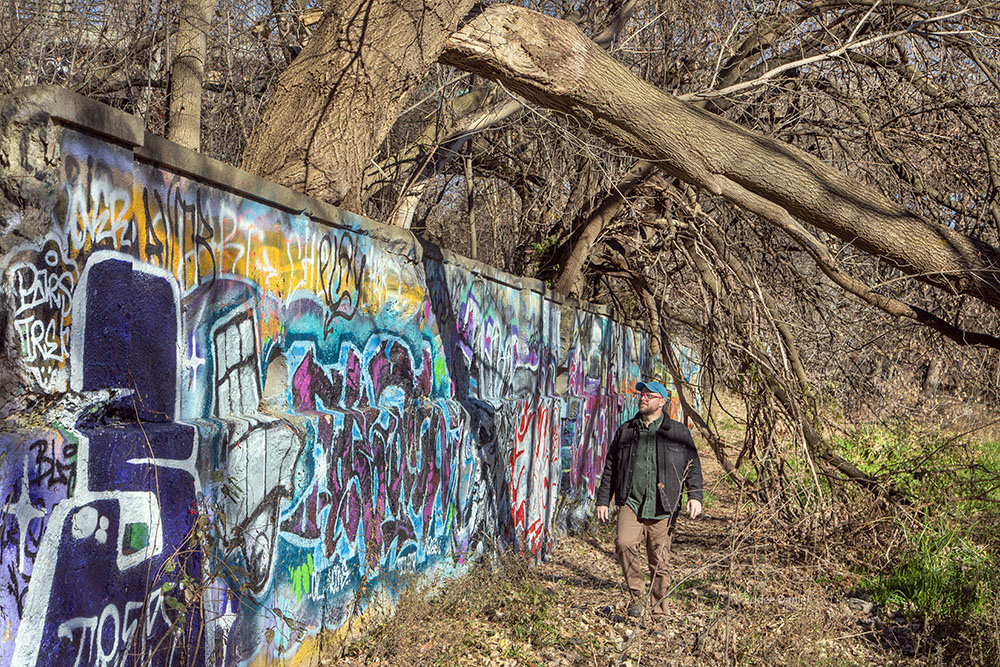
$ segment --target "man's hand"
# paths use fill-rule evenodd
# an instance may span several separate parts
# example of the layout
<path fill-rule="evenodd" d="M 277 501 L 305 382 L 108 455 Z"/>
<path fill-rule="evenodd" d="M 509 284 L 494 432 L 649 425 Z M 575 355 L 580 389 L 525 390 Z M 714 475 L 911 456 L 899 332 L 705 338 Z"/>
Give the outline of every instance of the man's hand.
<path fill-rule="evenodd" d="M 687 504 L 687 510 L 692 520 L 698 517 L 702 511 L 702 504 L 699 500 L 690 499 Z"/>
<path fill-rule="evenodd" d="M 609 516 L 609 506 L 605 505 L 598 505 L 596 508 L 596 515 L 598 519 L 601 523 L 607 523 Z"/>

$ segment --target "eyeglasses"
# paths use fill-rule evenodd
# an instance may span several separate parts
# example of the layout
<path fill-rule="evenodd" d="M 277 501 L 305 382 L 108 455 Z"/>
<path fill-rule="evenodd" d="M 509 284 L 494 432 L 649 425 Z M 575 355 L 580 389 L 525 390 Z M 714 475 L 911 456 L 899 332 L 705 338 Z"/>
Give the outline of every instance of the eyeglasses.
<path fill-rule="evenodd" d="M 654 392 L 638 392 L 640 397 L 651 398 L 664 398 L 661 394 Z"/>

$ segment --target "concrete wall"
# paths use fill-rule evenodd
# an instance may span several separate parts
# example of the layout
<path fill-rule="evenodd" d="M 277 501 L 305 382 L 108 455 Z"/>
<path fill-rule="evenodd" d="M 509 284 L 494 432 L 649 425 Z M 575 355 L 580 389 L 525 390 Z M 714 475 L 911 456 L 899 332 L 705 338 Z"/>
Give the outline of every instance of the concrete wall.
<path fill-rule="evenodd" d="M 411 235 L 322 204 L 145 134 L 139 120 L 58 89 L 39 86 L 0 99 L 0 325 L 5 341 L 0 359 L 0 558 L 0 665 L 237 664 L 310 664 L 345 631 L 349 619 L 388 599 L 416 576 L 449 576 L 495 548 L 516 547 L 544 558 L 558 532 L 581 524 L 588 514 L 609 435 L 633 404 L 629 391 L 641 374 L 654 372 L 646 334 L 609 319 L 599 307 L 561 301 L 537 282 L 519 279 L 417 242 Z"/>

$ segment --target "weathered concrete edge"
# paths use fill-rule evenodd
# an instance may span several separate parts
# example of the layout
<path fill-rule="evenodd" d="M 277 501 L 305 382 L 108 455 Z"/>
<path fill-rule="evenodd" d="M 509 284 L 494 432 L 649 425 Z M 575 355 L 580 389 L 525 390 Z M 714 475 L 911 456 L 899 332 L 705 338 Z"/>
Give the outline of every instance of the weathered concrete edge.
<path fill-rule="evenodd" d="M 297 214 L 303 214 L 323 224 L 356 232 L 383 241 L 395 252 L 419 263 L 426 252 L 430 258 L 454 265 L 512 288 L 534 292 L 553 302 L 609 317 L 611 313 L 608 307 L 562 296 L 537 279 L 522 278 L 419 239 L 408 230 L 383 224 L 344 210 L 249 173 L 237 167 L 206 156 L 147 132 L 141 119 L 58 86 L 38 85 L 19 89 L 0 97 L 0 109 L 13 105 L 46 113 L 53 121 L 71 127 L 88 131 L 131 149 L 137 159 L 208 183 L 247 198 Z"/>
<path fill-rule="evenodd" d="M 16 106 L 21 115 L 26 115 L 33 110 L 43 111 L 53 120 L 98 134 L 117 143 L 130 147 L 140 146 L 143 142 L 145 133 L 143 122 L 138 118 L 57 86 L 45 85 L 38 85 L 17 89 L 0 98 L 0 107 Z"/>

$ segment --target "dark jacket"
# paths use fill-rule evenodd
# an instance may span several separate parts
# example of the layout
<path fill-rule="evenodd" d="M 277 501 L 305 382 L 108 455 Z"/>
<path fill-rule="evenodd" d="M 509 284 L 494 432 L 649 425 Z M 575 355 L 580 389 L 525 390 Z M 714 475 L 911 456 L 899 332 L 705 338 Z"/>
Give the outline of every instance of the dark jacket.
<path fill-rule="evenodd" d="M 689 429 L 681 423 L 664 415 L 660 428 L 656 431 L 658 482 L 663 507 L 675 513 L 680 510 L 682 484 L 686 485 L 689 499 L 702 500 L 702 475 L 699 457 Z M 642 418 L 638 414 L 619 427 L 609 447 L 604 468 L 596 497 L 596 506 L 609 505 L 612 495 L 619 506 L 624 505 L 631 491 L 634 463 L 639 437 L 638 420 Z"/>

